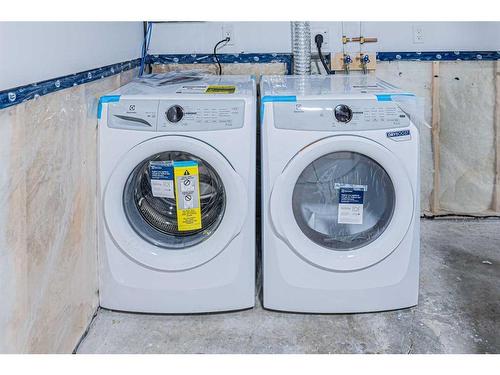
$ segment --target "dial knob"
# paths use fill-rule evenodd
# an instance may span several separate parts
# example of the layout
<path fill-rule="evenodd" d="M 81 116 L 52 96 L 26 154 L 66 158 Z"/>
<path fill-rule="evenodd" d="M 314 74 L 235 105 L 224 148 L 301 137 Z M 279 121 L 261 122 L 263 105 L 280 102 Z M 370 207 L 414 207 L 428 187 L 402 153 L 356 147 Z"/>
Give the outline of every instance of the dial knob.
<path fill-rule="evenodd" d="M 176 123 L 180 121 L 183 117 L 184 116 L 184 112 L 182 107 L 178 105 L 173 105 L 167 110 L 166 115 L 168 121 L 172 123 Z"/>
<path fill-rule="evenodd" d="M 338 121 L 343 123 L 347 123 L 351 120 L 353 115 L 352 111 L 349 106 L 342 104 L 335 106 L 334 113 L 335 117 Z"/>

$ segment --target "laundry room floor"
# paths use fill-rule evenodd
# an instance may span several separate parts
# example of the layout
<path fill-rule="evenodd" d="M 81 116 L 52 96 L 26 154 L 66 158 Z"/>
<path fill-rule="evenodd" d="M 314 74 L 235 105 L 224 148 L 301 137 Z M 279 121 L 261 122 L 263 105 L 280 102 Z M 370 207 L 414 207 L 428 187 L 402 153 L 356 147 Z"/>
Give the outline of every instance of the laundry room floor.
<path fill-rule="evenodd" d="M 289 314 L 263 310 L 258 299 L 256 309 L 230 313 L 176 316 L 123 313 L 100 309 L 86 336 L 78 347 L 77 353 L 496 353 L 500 352 L 500 219 L 477 219 L 457 220 L 445 219 L 427 220 L 423 219 L 421 230 L 422 243 L 420 299 L 418 307 L 403 310 L 378 313 L 333 315 Z"/>

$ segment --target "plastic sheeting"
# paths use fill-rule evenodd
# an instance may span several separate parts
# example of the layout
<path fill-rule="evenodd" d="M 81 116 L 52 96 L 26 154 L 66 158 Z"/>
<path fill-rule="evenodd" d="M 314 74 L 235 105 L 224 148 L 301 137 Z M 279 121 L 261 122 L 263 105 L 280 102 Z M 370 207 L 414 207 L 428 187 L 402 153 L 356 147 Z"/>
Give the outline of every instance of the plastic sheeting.
<path fill-rule="evenodd" d="M 440 62 L 438 79 L 439 83 L 437 92 L 439 108 L 432 108 L 432 62 L 380 62 L 377 67 L 377 76 L 399 87 L 412 92 L 423 98 L 424 104 L 423 119 L 427 125 L 431 123 L 433 110 L 439 112 L 438 130 L 439 138 L 432 147 L 432 130 L 425 126 L 419 126 L 420 134 L 421 176 L 421 204 L 422 214 L 431 215 L 446 215 L 450 214 L 482 216 L 489 215 L 500 215 L 492 205 L 493 201 L 495 173 L 495 158 L 497 151 L 494 146 L 495 137 L 494 126 L 495 94 L 494 84 L 495 80 L 494 61 L 474 61 Z M 431 202 L 435 188 L 437 206 L 431 210 Z M 434 170 L 434 158 L 439 161 L 438 169 Z M 436 149 L 439 155 L 433 154 Z"/>
<path fill-rule="evenodd" d="M 335 152 L 321 157 L 306 167 L 298 179 L 293 191 L 292 204 L 294 215 L 299 226 L 302 230 L 314 243 L 333 250 L 352 250 L 365 246 L 376 239 L 385 229 L 391 220 L 395 205 L 395 194 L 393 185 L 389 176 L 381 166 L 373 160 L 361 154 L 350 152 Z"/>
<path fill-rule="evenodd" d="M 0 306 L 0 352 L 60 353 L 72 351 L 86 329 L 98 305 L 97 292 L 96 190 L 97 162 L 96 135 L 98 98 L 131 78 L 126 71 L 127 76 L 116 75 L 49 94 L 0 111 L 0 198 L 0 292 L 2 299 Z"/>

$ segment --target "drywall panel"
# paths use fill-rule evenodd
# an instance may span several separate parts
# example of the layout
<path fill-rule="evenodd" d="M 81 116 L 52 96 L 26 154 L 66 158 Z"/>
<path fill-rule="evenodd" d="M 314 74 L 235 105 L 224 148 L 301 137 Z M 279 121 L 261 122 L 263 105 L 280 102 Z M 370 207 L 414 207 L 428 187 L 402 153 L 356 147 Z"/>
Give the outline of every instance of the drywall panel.
<path fill-rule="evenodd" d="M 327 31 L 329 35 L 328 45 L 323 48 L 324 52 L 338 52 L 343 50 L 342 35 L 350 37 L 362 36 L 378 38 L 378 43 L 366 43 L 362 49 L 369 52 L 438 51 L 500 51 L 500 22 L 353 22 L 311 22 L 312 31 Z M 222 46 L 217 50 L 221 53 L 264 53 L 268 52 L 283 53 L 291 53 L 291 28 L 289 22 L 177 22 L 171 23 L 154 24 L 150 52 L 156 54 L 211 53 L 216 42 L 223 38 L 223 29 L 231 29 L 234 37 L 230 44 Z M 359 51 L 360 47 L 359 43 L 349 43 L 344 46 L 346 51 Z M 423 30 L 423 40 L 416 42 L 414 36 L 416 26 Z"/>
<path fill-rule="evenodd" d="M 0 91 L 19 86 L 50 79 L 133 59 L 140 57 L 143 37 L 143 22 L 0 22 Z"/>
<path fill-rule="evenodd" d="M 362 35 L 368 37 L 374 36 L 380 40 L 376 43 L 365 43 L 365 50 L 370 51 L 384 52 L 399 51 L 500 51 L 500 22 L 361 22 L 361 29 Z M 415 28 L 420 28 L 423 32 L 421 42 L 415 42 Z"/>
<path fill-rule="evenodd" d="M 230 53 L 251 52 L 268 53 L 291 52 L 291 38 L 290 33 L 291 27 L 289 22 L 234 22 L 230 23 L 216 22 L 171 22 L 169 23 L 154 23 L 149 54 L 188 53 L 212 53 L 216 43 L 223 39 L 223 29 L 226 25 L 232 27 L 233 40 L 227 45 L 221 45 L 218 51 L 222 53 Z"/>
<path fill-rule="evenodd" d="M 97 155 L 96 133 L 98 98 L 131 79 L 136 70 L 57 92 L 0 111 L 0 237 L 0 293 L 2 300 L 0 307 L 0 353 L 67 353 L 72 351 L 85 331 L 98 305 L 97 287 L 96 195 Z"/>
<path fill-rule="evenodd" d="M 474 214 L 487 212 L 491 207 L 494 177 L 494 105 L 495 99 L 493 62 L 442 62 L 440 66 L 440 119 L 440 144 L 441 164 L 440 168 L 441 186 L 439 193 L 440 207 L 443 211 Z"/>
<path fill-rule="evenodd" d="M 386 62 L 378 63 L 376 73 L 378 77 L 390 83 L 408 91 L 414 93 L 424 101 L 424 115 L 426 124 L 431 124 L 432 109 L 431 96 L 432 63 L 426 62 L 418 62 L 400 61 L 398 62 Z M 419 126 L 420 144 L 420 164 L 421 186 L 420 192 L 421 206 L 421 212 L 426 214 L 430 209 L 430 199 L 433 187 L 433 161 L 431 137 L 431 130 L 426 126 L 422 124 Z"/>

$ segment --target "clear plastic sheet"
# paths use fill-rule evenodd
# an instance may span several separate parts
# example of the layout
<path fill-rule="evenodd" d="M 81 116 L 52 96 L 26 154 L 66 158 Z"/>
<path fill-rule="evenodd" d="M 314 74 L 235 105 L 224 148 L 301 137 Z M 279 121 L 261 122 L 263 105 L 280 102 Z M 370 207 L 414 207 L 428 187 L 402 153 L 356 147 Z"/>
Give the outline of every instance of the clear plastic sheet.
<path fill-rule="evenodd" d="M 420 135 L 421 165 L 421 202 L 422 214 L 432 216 L 448 215 L 495 216 L 500 215 L 500 187 L 494 183 L 498 177 L 497 155 L 500 151 L 495 146 L 500 133 L 495 131 L 495 96 L 500 94 L 495 93 L 496 70 L 499 62 L 487 61 L 425 62 L 380 62 L 377 68 L 377 76 L 417 95 L 417 102 L 413 103 L 406 98 L 392 97 L 403 111 L 407 113 L 419 129 Z M 434 115 L 435 119 L 432 129 L 430 124 Z M 433 92 L 435 105 L 433 109 Z"/>
<path fill-rule="evenodd" d="M 153 87 L 186 83 L 189 83 L 203 80 L 207 75 L 211 75 L 210 71 L 202 70 L 185 70 L 181 71 L 175 71 L 164 73 L 155 73 L 141 76 L 134 79 L 134 82 L 138 82 Z"/>
<path fill-rule="evenodd" d="M 97 109 L 99 97 L 117 88 L 128 79 L 122 73 L 48 94 L 0 111 L 0 192 L 0 281 L 2 297 L 0 352 L 71 352 L 82 334 L 81 322 L 90 321 L 99 302 L 96 295 L 97 283 L 96 196 L 97 156 L 96 141 Z M 47 331 L 55 334 L 47 336 Z"/>
<path fill-rule="evenodd" d="M 332 250 L 351 250 L 365 246 L 376 239 L 386 228 L 392 217 L 395 204 L 395 194 L 393 185 L 389 176 L 377 162 L 363 155 L 352 152 L 335 152 L 321 157 L 306 167 L 298 179 L 293 191 L 292 206 L 295 218 L 300 228 L 313 242 Z M 342 219 L 341 204 L 351 209 L 361 209 L 362 221 L 354 224 L 347 223 Z M 352 204 L 342 203 L 341 194 L 346 191 L 358 191 L 362 198 Z"/>

